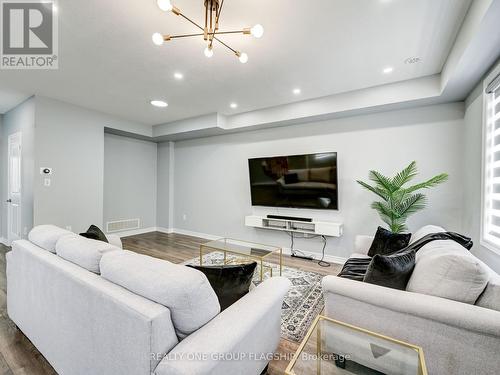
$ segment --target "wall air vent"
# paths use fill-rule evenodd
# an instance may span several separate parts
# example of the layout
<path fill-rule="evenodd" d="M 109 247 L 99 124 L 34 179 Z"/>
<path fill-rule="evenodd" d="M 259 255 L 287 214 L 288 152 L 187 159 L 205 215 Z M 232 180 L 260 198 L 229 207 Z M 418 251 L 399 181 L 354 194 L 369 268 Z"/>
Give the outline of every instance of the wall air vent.
<path fill-rule="evenodd" d="M 140 228 L 140 219 L 126 219 L 128 220 L 123 220 L 107 222 L 106 225 L 106 232 L 109 233 L 124 231 L 138 229 Z"/>

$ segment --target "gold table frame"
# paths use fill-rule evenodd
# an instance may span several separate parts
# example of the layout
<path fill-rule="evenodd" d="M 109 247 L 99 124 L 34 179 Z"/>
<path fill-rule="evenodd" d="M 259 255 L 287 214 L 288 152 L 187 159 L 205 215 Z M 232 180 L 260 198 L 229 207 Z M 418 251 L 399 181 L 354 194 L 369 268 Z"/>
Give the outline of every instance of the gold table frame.
<path fill-rule="evenodd" d="M 346 323 L 335 320 L 322 315 L 318 315 L 313 322 L 310 328 L 287 367 L 285 371 L 285 375 L 301 375 L 294 372 L 294 367 L 314 332 L 318 333 L 317 334 L 316 352 L 317 358 L 317 375 L 321 375 L 321 360 L 322 348 L 321 327 L 320 322 L 325 321 L 344 327 L 375 337 L 385 340 L 416 351 L 418 355 L 418 375 L 428 375 L 423 349 L 421 347 L 411 344 L 386 336 L 374 332 Z"/>
<path fill-rule="evenodd" d="M 237 255 L 239 257 L 255 260 L 260 264 L 260 281 L 263 281 L 264 272 L 264 268 L 270 269 L 270 275 L 273 276 L 273 272 L 272 267 L 264 264 L 266 258 L 274 254 L 279 254 L 279 275 L 282 276 L 283 262 L 283 249 L 279 247 L 240 240 L 229 238 L 221 238 L 216 240 L 201 244 L 200 245 L 200 253 L 199 260 L 200 266 L 203 265 L 203 260 L 204 248 L 212 250 L 209 252 L 222 252 L 224 255 L 223 264 L 228 264 L 234 262 L 234 260 L 227 260 L 227 255 L 228 253 Z M 260 256 L 252 254 L 248 254 L 231 247 L 231 243 L 228 244 L 228 241 L 237 242 L 243 247 L 246 246 L 250 248 L 255 248 L 267 252 L 265 255 Z M 225 248 L 217 247 L 213 244 L 217 243 L 219 244 L 224 242 Z M 265 247 L 265 249 L 259 249 L 259 247 Z"/>

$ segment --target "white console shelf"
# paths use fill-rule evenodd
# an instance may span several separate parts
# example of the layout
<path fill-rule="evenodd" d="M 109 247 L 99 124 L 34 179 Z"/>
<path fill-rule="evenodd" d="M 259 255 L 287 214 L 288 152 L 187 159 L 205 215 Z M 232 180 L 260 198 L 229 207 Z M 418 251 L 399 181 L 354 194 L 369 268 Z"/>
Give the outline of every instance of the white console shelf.
<path fill-rule="evenodd" d="M 295 220 L 281 219 L 268 218 L 265 216 L 253 216 L 245 216 L 245 225 L 251 227 L 274 230 L 307 234 L 328 236 L 333 237 L 340 237 L 343 233 L 343 224 L 338 222 L 312 221 L 311 222 Z"/>

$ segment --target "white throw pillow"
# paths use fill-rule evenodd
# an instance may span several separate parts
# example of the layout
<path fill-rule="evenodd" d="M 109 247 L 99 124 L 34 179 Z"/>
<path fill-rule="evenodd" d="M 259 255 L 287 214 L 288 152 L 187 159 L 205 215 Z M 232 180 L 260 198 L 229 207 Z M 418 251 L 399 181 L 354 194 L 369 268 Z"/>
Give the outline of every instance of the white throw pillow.
<path fill-rule="evenodd" d="M 496 276 L 490 279 L 486 288 L 477 301 L 475 305 L 482 307 L 498 311 L 500 311 L 500 276 L 496 275 Z"/>
<path fill-rule="evenodd" d="M 62 237 L 68 235 L 74 235 L 74 233 L 70 231 L 63 229 L 53 225 L 40 225 L 33 228 L 28 235 L 29 241 L 38 246 L 55 254 L 56 250 L 55 249 L 57 241 Z"/>
<path fill-rule="evenodd" d="M 407 291 L 440 297 L 470 304 L 474 304 L 485 288 L 490 277 L 489 271 L 483 267 L 481 263 L 471 255 L 458 252 L 448 252 L 444 253 L 431 253 L 425 257 L 421 257 L 416 263 L 415 268 L 407 286 Z"/>
<path fill-rule="evenodd" d="M 75 234 L 71 236 L 64 236 L 57 241 L 56 248 L 56 254 L 62 258 L 78 265 L 92 272 L 99 274 L 100 270 L 99 264 L 104 253 L 112 251 L 122 251 L 121 249 L 108 243 L 101 241 L 86 238 Z"/>
<path fill-rule="evenodd" d="M 123 251 L 106 253 L 102 258 L 100 264 L 101 276 L 108 280 L 125 288 L 135 293 L 165 306 L 170 310 L 173 324 L 177 334 L 180 339 L 184 338 L 210 321 L 221 311 L 218 299 L 207 278 L 202 272 L 186 266 L 174 264 L 170 262 L 124 250 Z"/>

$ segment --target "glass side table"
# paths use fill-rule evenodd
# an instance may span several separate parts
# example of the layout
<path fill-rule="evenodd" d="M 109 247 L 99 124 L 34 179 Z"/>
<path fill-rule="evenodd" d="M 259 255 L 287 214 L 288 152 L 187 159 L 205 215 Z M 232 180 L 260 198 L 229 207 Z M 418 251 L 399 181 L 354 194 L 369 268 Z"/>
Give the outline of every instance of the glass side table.
<path fill-rule="evenodd" d="M 387 374 L 400 375 L 427 375 L 424 354 L 422 348 L 351 325 L 328 318 L 320 315 L 316 318 L 306 336 L 286 369 L 285 375 L 338 374 L 352 374 L 375 375 Z"/>
<path fill-rule="evenodd" d="M 224 257 L 223 260 L 224 264 L 234 263 L 234 260 L 228 260 L 227 255 L 228 253 L 236 255 L 239 258 L 254 260 L 258 262 L 260 269 L 260 281 L 263 281 L 264 272 L 264 268 L 269 268 L 272 276 L 272 268 L 264 264 L 264 261 L 269 258 L 273 254 L 278 254 L 279 258 L 279 275 L 282 276 L 283 256 L 282 248 L 278 247 L 260 244 L 244 241 L 227 238 L 224 238 L 208 242 L 200 245 L 200 266 L 203 262 L 203 254 L 210 252 L 222 252 Z"/>

